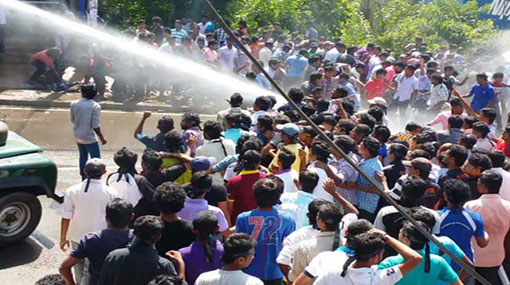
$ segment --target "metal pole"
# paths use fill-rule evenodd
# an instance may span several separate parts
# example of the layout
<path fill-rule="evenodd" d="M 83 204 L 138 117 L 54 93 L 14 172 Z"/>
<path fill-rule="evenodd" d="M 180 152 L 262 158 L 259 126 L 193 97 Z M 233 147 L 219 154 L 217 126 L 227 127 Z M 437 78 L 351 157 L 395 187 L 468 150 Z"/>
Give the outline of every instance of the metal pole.
<path fill-rule="evenodd" d="M 370 177 L 335 144 L 332 139 L 327 136 L 299 107 L 270 76 L 264 68 L 252 54 L 239 40 L 225 22 L 221 16 L 211 3 L 210 0 L 204 0 L 216 18 L 219 23 L 231 39 L 233 39 L 242 50 L 250 59 L 255 66 L 260 70 L 269 81 L 276 91 L 287 100 L 294 110 L 296 110 L 300 115 L 320 136 L 331 147 L 337 152 L 364 178 L 374 187 L 378 190 L 380 195 L 385 199 L 393 206 L 427 238 L 439 247 L 439 249 L 445 253 L 481 283 L 487 285 L 491 285 L 489 282 L 461 259 L 456 256 L 444 246 L 432 234 L 422 227 L 393 199 Z"/>

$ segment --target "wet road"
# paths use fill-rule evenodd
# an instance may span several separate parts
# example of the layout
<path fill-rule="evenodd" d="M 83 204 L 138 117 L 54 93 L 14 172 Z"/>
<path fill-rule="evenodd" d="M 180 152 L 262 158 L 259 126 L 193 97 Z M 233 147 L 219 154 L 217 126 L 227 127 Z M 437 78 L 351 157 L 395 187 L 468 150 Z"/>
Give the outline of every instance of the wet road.
<path fill-rule="evenodd" d="M 68 110 L 39 110 L 20 108 L 0 108 L 0 120 L 6 121 L 11 129 L 44 148 L 46 154 L 58 164 L 58 178 L 57 191 L 61 193 L 70 186 L 80 182 L 78 167 L 78 153 L 73 139 Z M 40 224 L 34 233 L 27 240 L 0 249 L 0 284 L 32 284 L 40 278 L 48 274 L 58 273 L 58 267 L 66 254 L 59 249 L 60 219 L 56 210 L 52 209 L 53 201 L 41 195 L 39 199 L 43 207 L 43 214 Z M 102 129 L 108 141 L 107 145 L 102 147 L 102 156 L 106 163 L 108 172 L 116 170 L 113 160 L 114 152 L 124 146 L 131 148 L 141 154 L 144 147 L 133 138 L 133 132 L 141 117 L 141 113 L 113 112 L 102 112 Z M 158 119 L 162 114 L 154 114 L 147 122 L 144 131 L 151 133 L 157 132 L 155 126 Z M 179 121 L 180 115 L 175 113 L 174 120 Z M 203 120 L 215 118 L 204 116 Z"/>

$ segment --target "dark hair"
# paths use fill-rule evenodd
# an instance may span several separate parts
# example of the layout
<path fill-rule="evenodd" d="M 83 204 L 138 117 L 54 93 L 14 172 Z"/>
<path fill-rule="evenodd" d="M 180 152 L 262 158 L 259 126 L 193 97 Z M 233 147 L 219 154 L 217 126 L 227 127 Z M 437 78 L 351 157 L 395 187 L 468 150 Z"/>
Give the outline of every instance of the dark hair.
<path fill-rule="evenodd" d="M 468 149 L 472 149 L 477 142 L 477 137 L 470 133 L 463 133 L 460 138 L 459 141 L 459 145 L 461 141 L 462 143 L 462 145 L 466 147 Z"/>
<path fill-rule="evenodd" d="M 473 153 L 468 159 L 469 164 L 471 164 L 474 168 L 478 168 L 482 171 L 488 170 L 492 168 L 492 163 L 488 155 L 487 154 L 479 153 Z"/>
<path fill-rule="evenodd" d="M 284 115 L 288 117 L 291 121 L 292 122 L 298 122 L 300 119 L 301 118 L 299 114 L 296 110 L 288 110 L 284 112 Z"/>
<path fill-rule="evenodd" d="M 343 152 L 347 154 L 356 150 L 356 143 L 352 138 L 347 135 L 341 135 L 337 137 L 334 142 Z"/>
<path fill-rule="evenodd" d="M 227 114 L 225 117 L 225 122 L 230 125 L 232 129 L 236 129 L 240 128 L 241 122 L 241 114 L 237 114 L 231 113 L 232 114 Z M 205 130 L 205 127 L 204 128 Z"/>
<path fill-rule="evenodd" d="M 460 129 L 462 127 L 463 123 L 463 119 L 461 116 L 457 115 L 453 115 L 448 118 L 448 124 L 450 128 L 456 128 Z"/>
<path fill-rule="evenodd" d="M 426 151 L 421 149 L 417 149 L 409 153 L 409 159 L 413 159 L 418 158 L 420 157 L 425 158 L 430 160 L 431 158 L 430 153 Z"/>
<path fill-rule="evenodd" d="M 166 148 L 169 152 L 175 153 L 180 151 L 182 144 L 181 134 L 179 132 L 175 131 L 170 131 L 166 133 L 165 132 L 163 143 Z"/>
<path fill-rule="evenodd" d="M 222 260 L 224 264 L 230 264 L 234 263 L 237 258 L 244 257 L 254 254 L 254 248 L 257 242 L 250 235 L 243 233 L 234 233 L 227 238 L 223 245 L 224 249 Z"/>
<path fill-rule="evenodd" d="M 327 232 L 328 231 L 335 231 L 339 229 L 339 225 L 341 221 L 343 216 L 342 211 L 339 205 L 332 203 L 328 203 L 321 206 L 318 213 L 318 217 L 325 223 Z"/>
<path fill-rule="evenodd" d="M 371 130 L 369 126 L 364 124 L 357 124 L 352 131 L 353 132 L 357 133 L 363 136 L 364 137 L 366 137 L 371 134 Z"/>
<path fill-rule="evenodd" d="M 392 143 L 387 151 L 393 154 L 398 161 L 399 161 L 403 160 L 406 156 L 408 151 L 408 149 L 405 145 L 398 143 Z"/>
<path fill-rule="evenodd" d="M 92 99 L 97 95 L 97 91 L 96 87 L 92 84 L 85 84 L 81 86 L 81 89 L 82 97 L 88 99 Z"/>
<path fill-rule="evenodd" d="M 364 146 L 369 152 L 372 158 L 377 156 L 380 149 L 381 145 L 377 140 L 371 137 L 365 137 L 363 140 L 363 144 Z"/>
<path fill-rule="evenodd" d="M 264 116 L 259 116 L 257 122 L 255 122 L 266 130 L 270 130 L 271 131 L 273 130 L 273 126 L 274 120 L 270 117 L 266 115 L 262 115 Z"/>
<path fill-rule="evenodd" d="M 335 126 L 337 124 L 337 120 L 336 119 L 333 115 L 329 114 L 323 114 L 323 119 L 324 117 L 323 123 L 326 123 L 332 126 Z"/>
<path fill-rule="evenodd" d="M 186 121 L 191 122 L 193 127 L 197 127 L 199 126 L 201 122 L 199 114 L 194 112 L 186 112 L 182 117 L 181 121 Z"/>
<path fill-rule="evenodd" d="M 282 194 L 278 188 L 277 184 L 272 179 L 264 178 L 259 180 L 254 184 L 253 188 L 255 199 L 257 203 L 257 206 L 262 208 L 267 207 L 271 207 L 275 205 L 279 202 L 280 196 Z"/>
<path fill-rule="evenodd" d="M 479 121 L 477 117 L 471 116 L 467 116 L 463 118 L 464 122 L 464 123 L 468 128 L 472 128 L 474 124 L 475 123 Z"/>
<path fill-rule="evenodd" d="M 372 223 L 365 219 L 359 219 L 350 223 L 347 229 L 346 236 L 346 246 L 351 247 L 353 240 L 354 237 L 360 234 L 370 231 L 373 227 Z"/>
<path fill-rule="evenodd" d="M 449 103 L 450 103 L 451 107 L 459 107 L 463 106 L 462 103 L 462 101 L 461 100 L 457 98 L 452 98 L 454 99 L 451 99 Z"/>
<path fill-rule="evenodd" d="M 180 285 L 184 284 L 183 280 L 180 277 L 166 274 L 162 274 L 157 276 L 148 283 L 148 285 Z"/>
<path fill-rule="evenodd" d="M 435 157 L 437 152 L 437 149 L 434 142 L 426 142 L 424 143 L 419 145 L 418 148 L 425 151 L 429 153 L 430 158 Z"/>
<path fill-rule="evenodd" d="M 164 225 L 162 221 L 159 217 L 148 215 L 142 216 L 137 218 L 134 223 L 134 235 L 143 241 L 152 243 L 155 242 L 156 238 L 160 235 Z"/>
<path fill-rule="evenodd" d="M 346 135 L 349 135 L 352 130 L 356 127 L 356 123 L 353 121 L 349 119 L 342 119 L 338 122 L 337 126 L 345 131 Z"/>
<path fill-rule="evenodd" d="M 278 156 L 278 160 L 283 169 L 290 169 L 292 165 L 295 161 L 296 160 L 296 156 L 295 153 L 285 148 L 281 148 Z"/>
<path fill-rule="evenodd" d="M 481 134 L 482 138 L 484 138 L 489 134 L 490 130 L 489 126 L 484 122 L 480 121 L 473 123 L 473 131 L 477 131 Z"/>
<path fill-rule="evenodd" d="M 163 133 L 165 133 L 174 129 L 174 121 L 172 117 L 168 116 L 165 115 L 158 120 L 158 124 L 157 128 Z"/>
<path fill-rule="evenodd" d="M 383 121 L 384 116 L 385 112 L 384 111 L 381 107 L 375 106 L 373 106 L 366 112 L 370 115 L 375 119 L 377 124 L 381 124 Z"/>
<path fill-rule="evenodd" d="M 192 222 L 193 228 L 196 232 L 197 240 L 203 242 L 204 246 L 204 251 L 206 255 L 206 263 L 210 265 L 214 264 L 213 263 L 213 253 L 216 246 L 216 240 L 213 235 L 217 232 L 218 226 L 218 220 L 217 216 L 212 213 L 208 211 L 203 211 L 198 213 L 196 217 Z"/>
<path fill-rule="evenodd" d="M 59 274 L 50 274 L 43 277 L 37 281 L 36 280 L 35 285 L 66 285 L 66 280 Z"/>
<path fill-rule="evenodd" d="M 206 171 L 200 171 L 193 173 L 190 186 L 193 188 L 192 198 L 195 198 L 201 195 L 202 195 L 210 190 L 212 186 L 212 179 L 208 172 Z"/>
<path fill-rule="evenodd" d="M 418 228 L 411 223 L 406 221 L 403 225 L 402 230 L 402 234 L 410 240 L 410 247 L 415 250 L 422 250 L 425 246 L 425 264 L 424 269 L 425 273 L 430 273 L 430 249 L 427 237 L 422 234 L 418 229 Z M 423 222 L 417 221 L 416 223 L 422 228 L 430 232 L 430 228 Z"/>
<path fill-rule="evenodd" d="M 488 80 L 488 78 L 487 74 L 483 73 L 480 73 L 476 75 L 476 79 L 482 78 L 480 79 Z"/>
<path fill-rule="evenodd" d="M 408 207 L 418 206 L 420 200 L 424 194 L 427 188 L 427 183 L 423 179 L 418 177 L 408 176 L 404 181 L 402 185 L 401 198 L 400 202 L 404 202 L 405 206 Z"/>
<path fill-rule="evenodd" d="M 117 151 L 114 155 L 114 162 L 120 167 L 117 171 L 118 175 L 117 181 L 118 183 L 124 174 L 127 182 L 130 183 L 128 174 L 134 175 L 136 172 L 135 166 L 138 156 L 134 151 L 130 150 L 124 147 Z"/>
<path fill-rule="evenodd" d="M 261 156 L 259 152 L 255 150 L 251 149 L 242 153 L 242 161 L 245 170 L 254 170 L 260 162 L 261 158 Z M 244 144 L 243 147 L 244 149 Z"/>
<path fill-rule="evenodd" d="M 311 153 L 317 156 L 317 159 L 320 161 L 327 163 L 330 153 L 328 146 L 328 145 L 322 142 L 314 142 L 311 147 Z"/>
<path fill-rule="evenodd" d="M 309 104 L 304 104 L 301 108 L 304 113 L 308 116 L 312 116 L 311 115 L 316 113 L 317 109 L 312 105 L 308 103 Z"/>
<path fill-rule="evenodd" d="M 309 81 L 313 81 L 312 82 L 322 78 L 322 74 L 318 72 L 314 72 L 312 73 L 311 73 L 309 77 Z"/>
<path fill-rule="evenodd" d="M 415 207 L 411 209 L 410 208 L 410 213 L 411 217 L 418 221 L 422 222 L 426 224 L 428 228 L 433 229 L 437 221 L 436 220 L 435 216 L 428 210 L 424 208 L 420 207 Z"/>
<path fill-rule="evenodd" d="M 369 260 L 369 259 L 383 251 L 386 243 L 385 242 L 383 234 L 376 232 L 369 232 L 371 231 L 354 236 L 352 240 L 352 248 L 355 252 L 355 254 L 347 259 L 343 266 L 343 270 L 341 274 L 342 277 L 345 277 L 348 268 L 355 260 L 365 262 Z"/>
<path fill-rule="evenodd" d="M 492 167 L 497 168 L 502 168 L 504 164 L 506 158 L 505 153 L 500 150 L 492 149 L 494 150 L 489 151 L 488 155 L 492 163 Z"/>
<path fill-rule="evenodd" d="M 320 209 L 322 205 L 332 203 L 326 200 L 321 198 L 319 198 L 312 200 L 308 205 L 308 216 L 309 224 L 315 229 L 317 229 L 317 216 Z"/>
<path fill-rule="evenodd" d="M 154 202 L 158 208 L 162 213 L 170 214 L 174 214 L 179 212 L 184 208 L 185 202 L 187 195 L 182 186 L 169 182 L 165 182 L 156 188 L 156 191 L 153 197 Z"/>
<path fill-rule="evenodd" d="M 455 144 L 451 146 L 449 150 L 449 157 L 453 157 L 455 161 L 455 163 L 457 167 L 461 167 L 465 162 L 468 156 L 468 154 L 467 149 L 463 146 L 456 144 Z"/>
<path fill-rule="evenodd" d="M 204 123 L 204 135 L 206 135 L 208 136 L 210 140 L 217 139 L 221 137 L 221 133 L 223 132 L 223 129 L 220 123 L 216 121 L 209 120 Z"/>
<path fill-rule="evenodd" d="M 370 129 L 374 129 L 375 126 L 377 121 L 376 120 L 376 119 L 369 114 L 367 113 L 361 113 L 357 115 L 358 119 L 358 121 L 360 124 L 364 124 L 370 127 Z"/>
<path fill-rule="evenodd" d="M 303 100 L 304 96 L 304 91 L 299 88 L 294 88 L 296 87 L 289 89 L 288 95 L 292 101 L 296 103 L 300 103 Z"/>
<path fill-rule="evenodd" d="M 480 115 L 488 118 L 489 120 L 488 124 L 491 125 L 494 121 L 496 118 L 496 113 L 495 109 L 491 108 L 482 108 L 480 111 Z"/>
<path fill-rule="evenodd" d="M 270 99 L 266 96 L 260 96 L 256 98 L 254 104 L 259 107 L 262 111 L 266 111 L 271 107 L 271 103 Z"/>
<path fill-rule="evenodd" d="M 493 170 L 485 170 L 485 172 L 484 170 L 479 178 L 480 184 L 484 185 L 487 189 L 489 194 L 499 194 L 502 184 L 502 179 L 503 181 L 502 175 Z"/>
<path fill-rule="evenodd" d="M 377 139 L 382 143 L 383 143 L 387 142 L 391 135 L 391 133 L 388 127 L 380 125 L 378 126 L 376 126 L 373 132 L 373 136 Z"/>
<path fill-rule="evenodd" d="M 134 211 L 133 205 L 128 201 L 124 199 L 119 198 L 115 198 L 107 204 L 106 209 L 106 219 L 110 222 L 111 226 L 118 229 L 127 227 L 131 219 L 132 215 Z"/>
<path fill-rule="evenodd" d="M 316 103 L 317 113 L 319 113 L 326 112 L 329 108 L 330 103 L 329 100 L 325 99 L 321 99 Z"/>
<path fill-rule="evenodd" d="M 453 204 L 455 208 L 461 208 L 464 203 L 470 196 L 470 189 L 468 185 L 464 182 L 458 179 L 446 179 L 443 184 L 444 193 L 448 201 Z"/>
<path fill-rule="evenodd" d="M 307 171 L 302 171 L 299 175 L 299 181 L 303 189 L 300 189 L 303 191 L 309 193 L 313 193 L 313 191 L 317 185 L 319 180 L 317 173 L 311 171 L 305 170 Z"/>
<path fill-rule="evenodd" d="M 159 169 L 161 167 L 163 160 L 160 154 L 156 151 L 152 149 L 146 149 L 143 154 L 142 157 L 142 163 L 146 165 L 148 171 L 155 171 Z"/>
<path fill-rule="evenodd" d="M 421 128 L 422 128 L 422 126 L 414 122 L 410 122 L 406 124 L 405 129 L 406 131 L 413 132 Z"/>

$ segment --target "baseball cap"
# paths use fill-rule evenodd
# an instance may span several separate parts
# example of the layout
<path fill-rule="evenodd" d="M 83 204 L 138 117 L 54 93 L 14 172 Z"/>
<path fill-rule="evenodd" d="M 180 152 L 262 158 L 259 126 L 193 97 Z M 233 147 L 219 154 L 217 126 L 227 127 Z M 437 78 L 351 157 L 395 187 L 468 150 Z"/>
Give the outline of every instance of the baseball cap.
<path fill-rule="evenodd" d="M 192 172 L 202 171 L 207 170 L 217 162 L 216 158 L 212 157 L 201 156 L 197 156 L 191 160 L 191 168 Z"/>
<path fill-rule="evenodd" d="M 85 170 L 88 176 L 99 176 L 103 174 L 105 172 L 106 168 L 104 161 L 98 158 L 92 158 L 87 161 L 85 166 Z"/>
<path fill-rule="evenodd" d="M 380 105 L 386 107 L 387 107 L 387 103 L 385 99 L 380 97 L 375 97 L 377 98 L 374 98 L 370 100 L 368 100 L 369 105 Z"/>
<path fill-rule="evenodd" d="M 282 131 L 283 132 L 292 137 L 293 137 L 297 136 L 300 132 L 300 130 L 298 126 L 296 124 L 292 123 L 288 123 L 284 124 L 279 124 L 276 126 L 278 130 Z"/>
<path fill-rule="evenodd" d="M 226 100 L 231 104 L 238 105 L 241 105 L 243 101 L 243 99 L 242 95 L 236 92 L 231 95 L 230 99 Z"/>
<path fill-rule="evenodd" d="M 403 164 L 407 167 L 412 166 L 417 169 L 421 171 L 431 172 L 430 171 L 432 167 L 432 166 L 431 162 L 428 159 L 421 157 L 417 158 L 416 158 L 410 161 L 404 161 Z"/>

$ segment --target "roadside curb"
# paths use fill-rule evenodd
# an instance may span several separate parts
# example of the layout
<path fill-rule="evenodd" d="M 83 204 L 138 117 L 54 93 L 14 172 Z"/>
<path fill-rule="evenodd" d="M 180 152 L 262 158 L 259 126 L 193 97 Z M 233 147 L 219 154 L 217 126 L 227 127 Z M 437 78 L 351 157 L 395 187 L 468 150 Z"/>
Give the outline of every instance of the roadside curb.
<path fill-rule="evenodd" d="M 191 109 L 191 106 L 183 106 L 175 107 L 167 105 L 161 105 L 141 104 L 143 105 L 129 104 L 115 103 L 99 102 L 102 110 L 127 111 L 125 112 L 136 111 L 146 111 L 159 112 L 180 113 L 188 111 Z M 70 107 L 70 102 L 62 102 L 54 101 L 50 102 L 46 101 L 13 100 L 0 99 L 0 105 L 7 106 L 29 107 L 38 108 L 61 108 L 66 109 Z M 204 113 L 203 110 L 199 113 Z"/>

